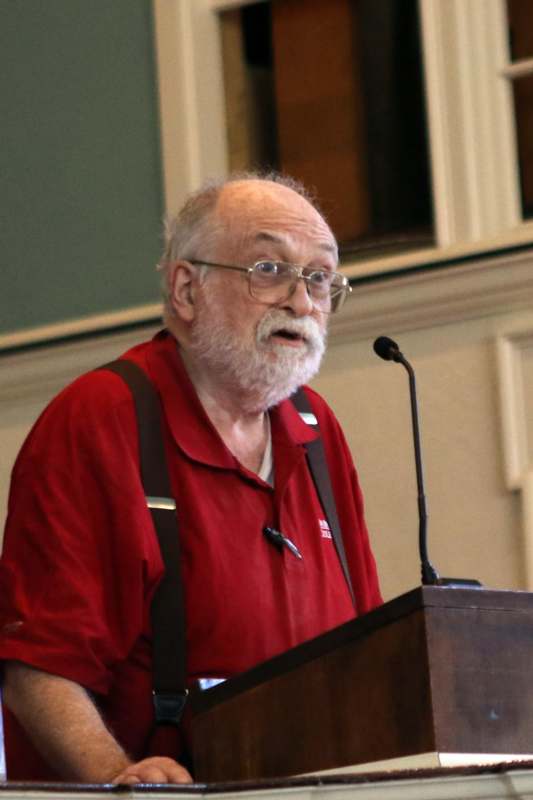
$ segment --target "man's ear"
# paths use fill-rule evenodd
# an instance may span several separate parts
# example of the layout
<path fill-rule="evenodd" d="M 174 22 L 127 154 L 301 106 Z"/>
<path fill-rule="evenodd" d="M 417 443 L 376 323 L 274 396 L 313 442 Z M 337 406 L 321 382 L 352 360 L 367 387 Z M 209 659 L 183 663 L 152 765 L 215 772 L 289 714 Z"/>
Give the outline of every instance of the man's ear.
<path fill-rule="evenodd" d="M 170 280 L 169 293 L 169 301 L 176 315 L 185 322 L 192 322 L 195 315 L 195 296 L 198 283 L 198 271 L 196 267 L 188 262 L 179 260 L 174 266 Z"/>

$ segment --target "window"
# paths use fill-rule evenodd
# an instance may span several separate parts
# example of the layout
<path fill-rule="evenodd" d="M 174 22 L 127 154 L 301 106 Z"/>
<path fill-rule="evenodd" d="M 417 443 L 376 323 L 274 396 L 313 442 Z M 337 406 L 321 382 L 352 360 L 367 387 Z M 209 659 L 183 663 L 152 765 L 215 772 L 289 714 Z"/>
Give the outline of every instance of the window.
<path fill-rule="evenodd" d="M 288 173 L 314 188 L 345 254 L 433 244 L 432 215 L 417 0 L 297 0 L 273 0 L 226 11 L 220 14 L 224 71 L 229 165 L 231 169 L 273 168 Z"/>
<path fill-rule="evenodd" d="M 274 0 L 260 3 L 241 0 L 154 0 L 160 67 L 167 203 L 171 210 L 205 176 L 225 173 L 246 157 L 252 166 L 307 161 L 310 176 L 320 173 L 312 155 L 299 153 L 302 129 L 336 118 L 336 113 L 318 114 L 289 107 L 309 102 L 309 96 L 298 96 L 301 81 L 290 80 L 293 66 L 304 62 L 319 90 L 328 70 L 336 69 L 336 42 L 344 47 L 344 75 L 356 76 L 350 87 L 341 86 L 349 113 L 339 115 L 343 124 L 352 126 L 341 134 L 365 147 L 363 161 L 324 169 L 331 185 L 340 182 L 343 208 L 336 208 L 337 199 L 324 202 L 327 215 L 345 214 L 349 223 L 336 223 L 345 250 L 344 263 L 349 274 L 367 274 L 456 255 L 506 246 L 533 238 L 532 207 L 531 72 L 524 76 L 524 60 L 533 59 L 530 38 L 525 44 L 521 37 L 531 27 L 519 18 L 527 13 L 530 0 L 429 0 L 388 2 L 357 0 Z M 309 14 L 320 6 L 331 11 L 329 26 L 339 14 L 349 21 L 334 34 L 298 42 L 298 23 L 291 18 L 297 7 Z M 385 144 L 385 165 L 367 148 L 378 140 L 374 119 L 382 113 L 379 69 L 389 81 L 384 117 L 390 119 L 391 140 Z M 387 5 L 395 26 L 385 35 L 386 25 L 376 22 Z M 409 253 L 387 251 L 395 237 L 411 248 Z M 281 26 L 285 45 L 276 56 L 276 40 Z M 381 44 L 372 46 L 371 27 L 378 27 Z M 284 73 L 283 86 L 275 87 L 277 69 Z M 386 205 L 397 191 L 402 203 Z M 241 82 L 229 87 L 228 71 Z M 262 116 L 253 116 L 254 104 L 259 106 Z M 400 171 L 415 166 L 418 175 Z M 358 169 L 364 178 L 355 188 Z M 249 44 L 253 38 L 257 47 L 251 54 Z M 241 122 L 249 114 L 251 128 Z M 361 228 L 349 227 L 362 218 Z"/>
<path fill-rule="evenodd" d="M 532 8 L 531 3 L 526 0 L 507 0 L 510 54 L 511 61 L 505 73 L 512 82 L 517 135 L 522 211 L 524 217 L 533 218 L 533 27 L 531 14 Z"/>

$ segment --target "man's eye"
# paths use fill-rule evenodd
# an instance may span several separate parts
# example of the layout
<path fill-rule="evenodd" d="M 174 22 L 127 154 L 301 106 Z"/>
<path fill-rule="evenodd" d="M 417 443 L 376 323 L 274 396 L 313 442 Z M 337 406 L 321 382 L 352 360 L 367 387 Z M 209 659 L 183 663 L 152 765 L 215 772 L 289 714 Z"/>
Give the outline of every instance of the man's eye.
<path fill-rule="evenodd" d="M 311 274 L 311 279 L 315 285 L 322 285 L 324 286 L 332 284 L 332 275 L 330 272 L 322 271 L 316 271 Z"/>
<path fill-rule="evenodd" d="M 255 269 L 257 273 L 263 276 L 274 276 L 279 273 L 278 264 L 273 261 L 262 261 L 255 264 Z"/>

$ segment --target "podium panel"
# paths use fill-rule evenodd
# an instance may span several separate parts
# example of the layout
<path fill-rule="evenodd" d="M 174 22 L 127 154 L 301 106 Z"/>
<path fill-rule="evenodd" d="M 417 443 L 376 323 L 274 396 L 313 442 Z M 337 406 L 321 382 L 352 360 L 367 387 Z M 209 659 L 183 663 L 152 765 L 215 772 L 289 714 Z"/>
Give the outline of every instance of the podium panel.
<path fill-rule="evenodd" d="M 193 698 L 193 747 L 196 779 L 205 782 L 268 778 L 317 771 L 435 751 L 459 753 L 530 753 L 533 745 L 533 694 L 530 689 L 533 658 L 533 593 L 424 586 L 402 596 L 365 615 L 301 645 Z"/>

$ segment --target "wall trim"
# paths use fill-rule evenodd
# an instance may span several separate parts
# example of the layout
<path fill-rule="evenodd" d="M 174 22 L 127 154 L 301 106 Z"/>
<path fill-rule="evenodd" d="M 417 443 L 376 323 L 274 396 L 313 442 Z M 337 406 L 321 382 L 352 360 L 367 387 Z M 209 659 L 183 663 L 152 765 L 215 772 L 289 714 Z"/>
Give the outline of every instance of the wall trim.
<path fill-rule="evenodd" d="M 333 342 L 347 341 L 388 333 L 462 321 L 474 318 L 529 309 L 533 306 L 533 250 L 528 250 L 475 259 L 449 267 L 420 270 L 397 277 L 391 276 L 385 281 L 355 284 L 351 295 L 340 312 L 331 319 L 330 338 Z"/>
<path fill-rule="evenodd" d="M 133 325 L 140 325 L 154 322 L 162 317 L 162 302 L 128 308 L 123 310 L 103 313 L 13 332 L 0 335 L 0 357 L 11 351 L 19 350 L 32 347 L 37 345 L 41 346 L 51 344 L 55 341 L 59 344 L 83 336 L 96 335 L 118 329 L 125 329 Z"/>
<path fill-rule="evenodd" d="M 119 331 L 105 335 L 52 344 L 20 353 L 13 353 L 0 359 L 0 415 L 4 423 L 12 414 L 16 414 L 20 403 L 30 401 L 36 405 L 47 403 L 51 396 L 61 389 L 76 377 L 119 356 L 129 348 L 150 338 L 162 325 L 151 325 L 124 331 Z"/>
<path fill-rule="evenodd" d="M 337 341 L 379 335 L 382 330 L 398 331 L 464 320 L 479 316 L 525 309 L 533 306 L 533 248 L 529 242 L 510 249 L 458 257 L 443 264 L 426 262 L 404 267 L 401 273 L 395 270 L 379 274 L 358 276 L 351 279 L 353 292 L 340 313 L 330 319 L 330 340 Z M 130 328 L 160 324 L 162 309 L 161 303 L 153 303 L 119 311 L 100 314 L 27 330 L 0 335 L 0 360 L 16 352 L 37 347 L 58 346 L 79 339 L 125 332 Z"/>
<path fill-rule="evenodd" d="M 331 318 L 329 339 L 332 344 L 463 321 L 470 319 L 531 309 L 533 305 L 533 249 L 494 258 L 482 258 L 454 266 L 427 270 L 354 286 L 354 291 L 339 314 Z M 1 398 L 19 396 L 49 383 L 61 385 L 60 376 L 67 376 L 74 369 L 78 374 L 95 365 L 95 351 L 98 355 L 97 363 L 103 363 L 108 353 L 118 353 L 149 335 L 162 325 L 159 320 L 160 305 L 144 308 L 152 314 L 141 324 L 124 329 L 97 329 L 96 320 L 92 320 L 93 328 L 73 325 L 71 329 L 61 327 L 64 333 L 78 334 L 78 338 L 57 342 L 49 341 L 20 352 L 20 345 L 24 343 L 23 334 L 18 340 L 19 352 L 5 352 L 0 359 Z M 514 339 L 500 339 L 500 351 L 516 346 L 518 333 Z M 105 320 L 119 321 L 112 315 L 106 315 Z M 510 487 L 516 488 L 514 479 L 510 479 Z M 28 333 L 28 345 L 32 340 Z"/>

